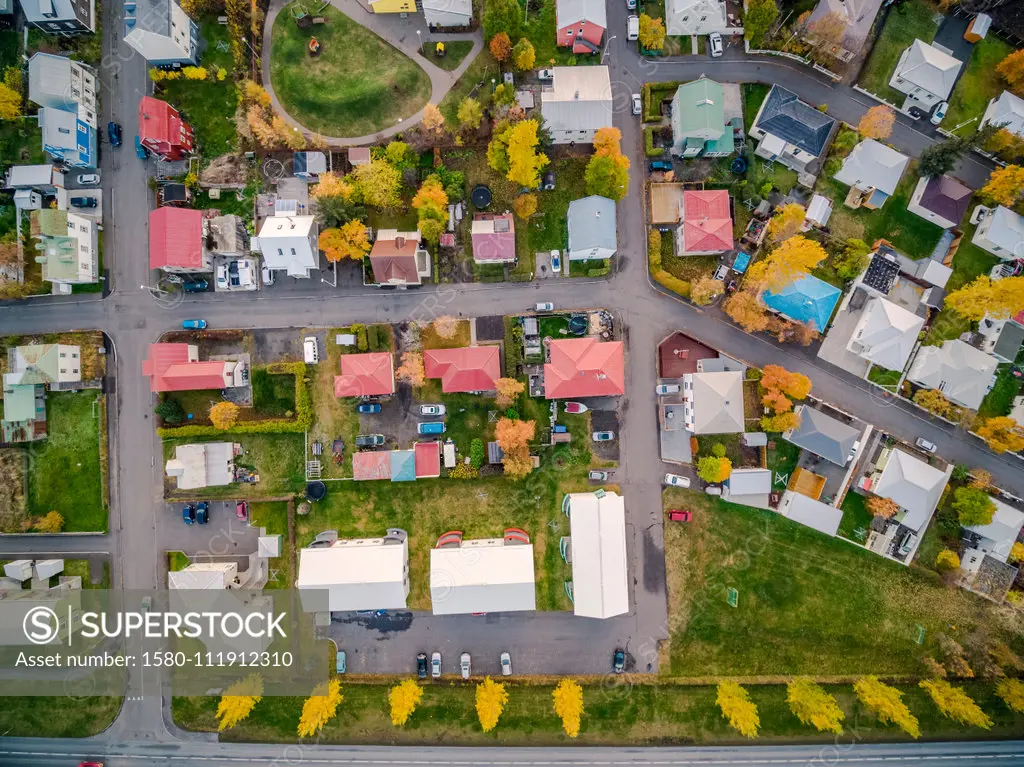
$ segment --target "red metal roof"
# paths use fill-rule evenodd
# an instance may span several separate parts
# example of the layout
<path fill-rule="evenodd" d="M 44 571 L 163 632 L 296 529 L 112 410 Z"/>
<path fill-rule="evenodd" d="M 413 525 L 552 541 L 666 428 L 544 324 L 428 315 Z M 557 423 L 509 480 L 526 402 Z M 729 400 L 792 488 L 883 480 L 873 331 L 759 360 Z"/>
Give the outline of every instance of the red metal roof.
<path fill-rule="evenodd" d="M 683 191 L 683 230 L 684 248 L 686 252 L 710 252 L 727 251 L 733 249 L 733 225 L 730 208 L 729 195 L 727 190 L 706 190 L 702 191 Z"/>
<path fill-rule="evenodd" d="M 139 102 L 139 141 L 159 153 L 175 159 L 181 156 L 181 150 L 192 151 L 192 128 L 181 119 L 179 113 L 166 102 L 145 95 Z"/>
<path fill-rule="evenodd" d="M 431 478 L 440 476 L 440 443 L 435 441 L 429 442 L 417 442 L 415 445 L 415 466 L 417 478 Z"/>
<path fill-rule="evenodd" d="M 501 376 L 499 350 L 497 346 L 474 346 L 454 349 L 442 349 L 428 350 L 423 353 L 426 378 L 442 378 L 442 391 L 447 393 L 481 391 L 490 391 L 495 389 L 497 379 Z"/>
<path fill-rule="evenodd" d="M 341 355 L 340 360 L 340 375 L 334 378 L 334 391 L 336 397 L 353 397 L 389 395 L 394 393 L 393 360 L 389 352 Z"/>
<path fill-rule="evenodd" d="M 550 361 L 544 369 L 546 399 L 606 396 L 624 395 L 624 347 L 622 341 L 600 342 L 593 338 L 551 340 L 550 345 Z"/>
<path fill-rule="evenodd" d="M 205 361 L 189 362 L 189 343 L 157 343 L 149 345 L 149 356 L 142 364 L 142 374 L 151 378 L 151 392 L 157 392 L 203 390 L 224 388 L 225 361 Z"/>
<path fill-rule="evenodd" d="M 151 269 L 161 269 L 169 267 L 201 269 L 203 264 L 202 212 L 194 209 L 171 207 L 162 207 L 151 212 L 149 224 L 149 252 Z"/>
<path fill-rule="evenodd" d="M 390 479 L 391 475 L 390 463 L 391 451 L 365 451 L 353 453 L 353 480 L 381 480 Z"/>
<path fill-rule="evenodd" d="M 495 215 L 491 214 L 475 214 L 471 234 L 473 258 L 478 262 L 496 261 L 502 262 L 514 259 L 516 255 L 515 228 L 512 214 Z M 486 222 L 490 222 L 491 231 L 481 231 L 488 228 Z"/>

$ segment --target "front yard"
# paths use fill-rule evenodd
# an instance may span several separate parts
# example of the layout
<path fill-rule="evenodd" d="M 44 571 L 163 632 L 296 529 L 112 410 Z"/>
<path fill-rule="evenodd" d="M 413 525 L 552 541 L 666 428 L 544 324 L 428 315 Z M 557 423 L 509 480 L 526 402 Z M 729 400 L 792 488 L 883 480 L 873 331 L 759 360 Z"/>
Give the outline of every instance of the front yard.
<path fill-rule="evenodd" d="M 554 158 L 546 170 L 554 171 L 556 178 L 556 190 L 535 192 L 538 202 L 538 210 L 523 227 L 527 236 L 522 239 L 517 232 L 517 252 L 519 256 L 519 266 L 516 271 L 522 273 L 527 263 L 529 272 L 534 272 L 535 253 L 554 250 L 564 251 L 568 244 L 567 215 L 569 205 L 572 201 L 586 196 L 584 173 L 590 155 L 582 157 L 570 157 Z M 639 183 L 635 177 L 633 183 Z"/>
<path fill-rule="evenodd" d="M 472 40 L 452 40 L 444 43 L 445 47 L 445 52 L 443 56 L 437 56 L 436 51 L 437 42 L 425 42 L 421 45 L 419 54 L 436 66 L 447 71 L 453 71 L 458 68 L 462 61 L 471 51 L 473 44 Z"/>
<path fill-rule="evenodd" d="M 253 503 L 249 506 L 251 526 L 266 528 L 267 535 L 281 535 L 281 557 L 269 559 L 269 576 L 265 589 L 289 589 L 294 588 L 293 558 L 294 552 L 289 542 L 288 529 L 288 502 L 273 502 Z"/>
<path fill-rule="evenodd" d="M 968 138 L 979 128 L 981 118 L 990 100 L 998 96 L 1005 88 L 1005 83 L 995 71 L 995 67 L 1008 55 L 1014 51 L 1013 47 L 994 35 L 990 35 L 975 44 L 971 57 L 949 100 L 949 108 L 941 127 Z"/>
<path fill-rule="evenodd" d="M 1020 391 L 1020 380 L 1014 376 L 1012 365 L 1003 364 L 998 367 L 996 378 L 992 388 L 986 395 L 978 409 L 978 416 L 984 418 L 989 418 L 1008 415 L 1012 408 L 1014 399 Z"/>
<path fill-rule="evenodd" d="M 231 498 L 254 499 L 284 496 L 301 492 L 305 483 L 303 434 L 238 434 L 227 432 L 215 437 L 182 437 L 163 440 L 163 458 L 165 462 L 174 455 L 174 448 L 178 445 L 217 441 L 235 442 L 241 444 L 243 452 L 235 461 L 236 466 L 250 468 L 260 475 L 259 483 L 232 483 L 227 485 L 200 489 L 179 491 L 173 480 L 165 477 L 165 497 L 190 499 L 200 497 L 211 499 Z"/>
<path fill-rule="evenodd" d="M 867 61 L 860 75 L 859 86 L 897 105 L 902 105 L 905 95 L 891 88 L 888 83 L 904 50 L 917 39 L 930 44 L 939 26 L 937 19 L 938 10 L 933 0 L 911 0 L 905 3 L 893 6 Z"/>

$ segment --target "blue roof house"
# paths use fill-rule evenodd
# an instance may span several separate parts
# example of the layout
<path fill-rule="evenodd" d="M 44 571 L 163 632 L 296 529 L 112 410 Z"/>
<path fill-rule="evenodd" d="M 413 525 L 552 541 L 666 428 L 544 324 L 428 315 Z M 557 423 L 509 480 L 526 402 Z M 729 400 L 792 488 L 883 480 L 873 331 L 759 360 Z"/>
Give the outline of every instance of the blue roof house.
<path fill-rule="evenodd" d="M 815 277 L 808 275 L 788 285 L 777 292 L 764 291 L 761 296 L 761 300 L 768 309 L 792 321 L 809 325 L 813 323 L 814 328 L 820 332 L 824 331 L 842 294 L 840 289 Z"/>
<path fill-rule="evenodd" d="M 415 454 L 414 450 L 392 450 L 390 456 L 390 473 L 392 482 L 404 482 L 416 480 L 415 462 Z"/>

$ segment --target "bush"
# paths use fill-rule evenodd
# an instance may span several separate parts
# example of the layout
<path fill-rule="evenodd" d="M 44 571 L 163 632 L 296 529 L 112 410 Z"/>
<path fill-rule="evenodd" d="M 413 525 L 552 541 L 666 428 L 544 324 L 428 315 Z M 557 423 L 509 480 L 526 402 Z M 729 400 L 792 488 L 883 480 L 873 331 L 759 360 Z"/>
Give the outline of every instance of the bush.
<path fill-rule="evenodd" d="M 605 276 L 610 273 L 610 266 L 604 266 L 590 269 L 586 272 L 588 277 L 601 277 Z"/>
<path fill-rule="evenodd" d="M 650 272 L 655 273 L 661 270 L 661 256 L 662 236 L 660 231 L 652 228 L 648 234 L 648 257 Z"/>
<path fill-rule="evenodd" d="M 484 464 L 486 456 L 484 444 L 482 440 L 478 438 L 474 438 L 471 443 L 470 457 L 471 459 L 471 466 L 475 469 L 479 470 L 482 465 Z"/>
<path fill-rule="evenodd" d="M 363 352 L 367 351 L 368 347 L 367 327 L 363 324 L 352 324 L 349 329 L 352 334 L 356 336 L 356 343 L 358 351 Z"/>
<path fill-rule="evenodd" d="M 513 407 L 508 407 L 505 412 L 505 417 L 511 420 L 520 420 L 520 414 L 517 408 Z"/>
<path fill-rule="evenodd" d="M 160 417 L 164 423 L 171 424 L 177 424 L 184 420 L 185 413 L 181 405 L 177 400 L 164 398 L 154 409 L 154 413 Z"/>
<path fill-rule="evenodd" d="M 647 157 L 660 157 L 665 154 L 665 149 L 662 147 L 654 147 L 654 133 L 659 130 L 656 126 L 654 127 L 648 127 L 644 129 L 645 145 L 645 153 Z"/>
<path fill-rule="evenodd" d="M 663 286 L 683 297 L 689 298 L 691 287 L 690 283 L 674 276 L 663 270 L 659 270 L 654 275 L 655 280 Z"/>
<path fill-rule="evenodd" d="M 478 471 L 470 466 L 471 465 L 463 463 L 459 463 L 448 472 L 448 478 L 457 479 L 469 479 L 474 478 L 478 475 Z"/>

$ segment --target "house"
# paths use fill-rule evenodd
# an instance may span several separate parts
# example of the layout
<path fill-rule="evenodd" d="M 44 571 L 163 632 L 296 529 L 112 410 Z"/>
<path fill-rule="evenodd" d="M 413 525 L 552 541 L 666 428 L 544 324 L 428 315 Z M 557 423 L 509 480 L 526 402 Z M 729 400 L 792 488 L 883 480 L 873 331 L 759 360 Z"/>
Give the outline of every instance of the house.
<path fill-rule="evenodd" d="M 732 126 L 726 122 L 724 108 L 724 90 L 721 84 L 701 76 L 698 80 L 680 85 L 673 96 L 671 111 L 671 123 L 673 140 L 672 153 L 685 159 L 700 156 L 713 157 L 725 157 L 735 152 L 735 146 Z"/>
<path fill-rule="evenodd" d="M 733 224 L 729 194 L 727 190 L 685 190 L 682 195 L 681 218 L 681 236 L 682 246 L 681 255 L 709 255 L 727 252 L 733 249 Z"/>
<path fill-rule="evenodd" d="M 910 367 L 907 379 L 920 387 L 939 390 L 954 404 L 972 410 L 977 410 L 993 383 L 998 359 L 960 340 L 946 340 L 939 346 L 921 346 Z"/>
<path fill-rule="evenodd" d="M 783 433 L 783 438 L 795 445 L 841 467 L 846 466 L 855 454 L 861 434 L 859 430 L 819 410 L 806 405 L 798 405 L 793 412 L 800 420 L 798 427 Z"/>
<path fill-rule="evenodd" d="M 324 546 L 302 548 L 299 552 L 299 565 L 296 586 L 299 590 L 326 590 L 328 594 L 328 608 L 330 612 L 406 608 L 409 589 L 408 543 L 404 531 L 391 529 L 386 537 L 370 539 L 337 539 Z"/>
<path fill-rule="evenodd" d="M 551 339 L 549 349 L 549 362 L 544 365 L 545 398 L 550 399 L 582 398 L 600 396 L 620 396 L 624 394 L 625 369 L 624 344 L 620 341 L 602 342 L 592 337 L 581 338 Z"/>
<path fill-rule="evenodd" d="M 47 33 L 63 35 L 70 35 L 96 32 L 95 0 L 19 0 L 26 22 Z"/>
<path fill-rule="evenodd" d="M 0 443 L 8 444 L 35 441 L 47 437 L 45 400 L 47 387 L 52 384 L 74 383 L 81 381 L 81 361 L 80 346 L 57 344 L 35 344 L 7 348 L 7 369 L 2 378 L 3 402 L 3 414 L 0 420 Z"/>
<path fill-rule="evenodd" d="M 210 253 L 204 248 L 203 237 L 203 215 L 201 211 L 188 208 L 162 207 L 151 211 L 149 219 L 149 264 L 151 269 L 160 269 L 166 272 L 175 274 L 208 273 L 212 271 L 212 263 Z"/>
<path fill-rule="evenodd" d="M 414 14 L 417 10 L 416 4 L 414 0 L 369 0 L 370 11 L 377 14 L 386 13 L 391 13 Z"/>
<path fill-rule="evenodd" d="M 1001 362 L 1013 364 L 1024 343 L 1024 310 L 1011 317 L 1003 318 L 997 318 L 987 314 L 979 323 L 979 333 L 981 340 L 980 349 L 986 353 L 992 355 Z"/>
<path fill-rule="evenodd" d="M 209 442 L 196 444 L 176 445 L 174 457 L 166 461 L 165 470 L 167 476 L 176 479 L 177 490 L 183 490 L 228 485 L 234 481 L 234 459 L 243 452 L 240 444 L 228 442 Z"/>
<path fill-rule="evenodd" d="M 888 370 L 899 371 L 903 370 L 916 343 L 918 335 L 924 324 L 924 319 L 895 304 L 884 298 L 871 296 L 846 346 L 849 351 L 872 363 Z"/>
<path fill-rule="evenodd" d="M 37 119 L 42 135 L 42 147 L 54 161 L 76 168 L 95 168 L 97 161 L 97 135 L 96 128 L 80 118 L 78 112 L 66 111 L 43 106 L 37 113 Z"/>
<path fill-rule="evenodd" d="M 496 382 L 501 376 L 499 346 L 471 346 L 452 349 L 432 349 L 424 351 L 424 365 L 426 378 L 440 378 L 442 382 L 442 389 L 445 393 L 470 392 L 488 392 L 496 390 Z"/>
<path fill-rule="evenodd" d="M 759 142 L 755 154 L 760 157 L 781 163 L 798 172 L 805 172 L 810 164 L 823 155 L 835 123 L 834 119 L 799 99 L 796 94 L 778 85 L 773 85 L 763 102 L 753 122 L 749 135 Z"/>
<path fill-rule="evenodd" d="M 471 237 L 473 257 L 476 263 L 513 263 L 516 258 L 515 229 L 512 213 L 495 214 L 478 213 L 474 215 L 471 227 Z"/>
<path fill-rule="evenodd" d="M 960 584 L 971 590 L 1001 602 L 1017 577 L 1018 567 L 1009 563 L 1009 556 L 1024 527 L 1024 513 L 993 497 L 992 502 L 996 506 L 990 524 L 964 527 L 964 549 L 961 559 L 962 580 Z"/>
<path fill-rule="evenodd" d="M 951 465 L 945 472 L 897 448 L 883 448 L 876 463 L 875 470 L 867 479 L 865 489 L 878 496 L 891 499 L 901 508 L 891 522 L 919 535 L 924 531 L 940 499 L 952 469 Z M 913 552 L 905 560 L 909 562 Z"/>
<path fill-rule="evenodd" d="M 830 536 L 836 536 L 843 516 L 843 510 L 793 491 L 787 490 L 783 493 L 778 509 L 779 513 L 794 522 L 811 528 Z"/>
<path fill-rule="evenodd" d="M 54 293 L 71 294 L 73 285 L 92 284 L 98 282 L 99 238 L 97 221 L 91 217 L 52 208 L 33 211 L 31 217 L 31 228 L 37 253 L 33 259 L 42 266 L 42 279 L 53 284 Z"/>
<path fill-rule="evenodd" d="M 318 225 L 314 215 L 297 215 L 297 206 L 294 200 L 277 200 L 274 214 L 265 219 L 257 238 L 252 238 L 251 249 L 262 254 L 264 265 L 272 271 L 284 271 L 288 276 L 296 278 L 309 278 L 312 271 L 319 269 Z"/>
<path fill-rule="evenodd" d="M 64 189 L 65 173 L 56 166 L 49 164 L 39 164 L 37 165 L 14 165 L 9 167 L 4 182 L 4 188 L 19 191 L 35 191 L 43 195 L 55 195 L 57 189 Z"/>
<path fill-rule="evenodd" d="M 557 67 L 553 69 L 553 81 L 541 90 L 541 112 L 554 144 L 591 144 L 597 129 L 612 126 L 613 105 L 608 66 Z"/>
<path fill-rule="evenodd" d="M 328 168 L 326 155 L 319 151 L 298 151 L 293 153 L 292 164 L 292 171 L 294 176 L 312 182 L 318 181 L 320 175 L 327 172 Z"/>
<path fill-rule="evenodd" d="M 437 441 L 428 441 L 424 442 L 416 442 L 414 446 L 414 452 L 415 474 L 417 479 L 430 478 L 436 478 L 440 476 L 441 453 L 441 443 Z"/>
<path fill-rule="evenodd" d="M 696 435 L 709 434 L 744 433 L 745 427 L 743 397 L 743 373 L 735 371 L 687 373 L 683 377 L 684 419 L 688 429 Z"/>
<path fill-rule="evenodd" d="M 1024 138 L 1024 100 L 1008 91 L 1003 91 L 998 97 L 991 99 L 984 113 L 979 127 L 983 127 L 989 124 L 999 126 L 1017 136 Z"/>
<path fill-rule="evenodd" d="M 510 538 L 462 540 L 460 535 L 457 545 L 441 544 L 430 550 L 430 590 L 433 615 L 449 615 L 483 613 L 500 613 L 536 610 L 533 544 Z"/>
<path fill-rule="evenodd" d="M 193 563 L 181 570 L 168 572 L 168 587 L 173 590 L 221 590 L 226 589 L 233 585 L 238 575 L 238 562 L 230 562 L 201 562 Z"/>
<path fill-rule="evenodd" d="M 810 27 L 832 13 L 844 22 L 844 30 L 841 45 L 844 50 L 852 52 L 858 51 L 868 36 L 878 11 L 883 0 L 819 0 L 804 25 Z"/>
<path fill-rule="evenodd" d="M 666 35 L 681 36 L 706 35 L 715 32 L 726 32 L 728 25 L 725 0 L 669 0 L 666 6 Z"/>
<path fill-rule="evenodd" d="M 248 373 L 245 363 L 228 360 L 217 360 L 199 361 L 198 356 L 198 346 L 185 343 L 155 343 L 149 345 L 148 358 L 142 362 L 142 374 L 150 378 L 151 392 L 162 392 L 221 389 L 247 385 Z"/>
<path fill-rule="evenodd" d="M 340 374 L 334 378 L 334 392 L 336 397 L 365 397 L 388 396 L 395 392 L 393 357 L 390 352 L 372 352 L 374 353 L 340 354 Z"/>
<path fill-rule="evenodd" d="M 765 290 L 760 294 L 761 301 L 768 309 L 792 321 L 804 324 L 820 332 L 826 329 L 835 308 L 842 296 L 842 290 L 811 275 L 806 275 L 776 291 Z"/>
<path fill-rule="evenodd" d="M 567 215 L 568 241 L 568 257 L 570 261 L 575 260 L 608 259 L 615 255 L 617 248 L 617 230 L 614 201 L 608 198 L 594 195 L 570 202 Z M 580 69 L 591 69 L 584 67 Z"/>
<path fill-rule="evenodd" d="M 194 137 L 192 127 L 180 117 L 179 113 L 166 102 L 149 96 L 142 96 L 139 106 L 139 140 L 146 149 L 164 160 L 179 160 L 194 151 Z"/>
<path fill-rule="evenodd" d="M 421 285 L 424 277 L 429 277 L 431 273 L 431 261 L 430 254 L 420 246 L 420 232 L 402 232 L 392 230 L 379 230 L 369 256 L 375 282 L 379 286 L 407 287 Z"/>
<path fill-rule="evenodd" d="M 199 59 L 199 41 L 198 26 L 185 12 L 176 0 L 141 0 L 141 2 L 129 2 L 124 9 L 124 41 L 139 54 L 146 59 L 150 66 L 175 65 L 195 65 Z"/>
<path fill-rule="evenodd" d="M 944 175 L 936 177 L 921 178 L 917 184 L 908 205 L 909 211 L 945 229 L 951 229 L 959 225 L 967 211 L 973 191 L 968 187 L 952 177 Z"/>
<path fill-rule="evenodd" d="M 38 52 L 31 57 L 28 64 L 28 99 L 41 107 L 67 112 L 76 115 L 79 120 L 96 131 L 98 105 L 95 69 L 67 57 Z"/>
<path fill-rule="evenodd" d="M 722 493 L 722 498 L 731 503 L 765 509 L 770 508 L 769 499 L 772 487 L 772 473 L 770 469 L 756 468 L 734 468 L 723 484 Z"/>
<path fill-rule="evenodd" d="M 467 27 L 471 25 L 473 18 L 472 0 L 423 0 L 422 5 L 425 20 L 429 28 L 444 28 Z"/>
<path fill-rule="evenodd" d="M 627 565 L 624 499 L 616 493 L 599 490 L 593 493 L 570 493 L 563 498 L 562 510 L 569 516 L 571 557 L 567 557 L 566 548 L 562 550 L 563 557 L 572 562 L 572 581 L 565 585 L 577 616 L 604 619 L 627 613 L 629 609 L 629 591 Z"/>
<path fill-rule="evenodd" d="M 1001 205 L 994 208 L 977 207 L 971 217 L 972 223 L 977 223 L 977 228 L 971 242 L 1005 261 L 1024 257 L 1024 217 Z"/>
<path fill-rule="evenodd" d="M 851 208 L 864 207 L 873 210 L 881 208 L 889 197 L 893 194 L 910 160 L 907 156 L 873 139 L 866 139 L 857 144 L 846 158 L 839 171 L 834 176 L 835 180 L 852 188 L 844 203 Z"/>
<path fill-rule="evenodd" d="M 369 147 L 349 147 L 347 151 L 347 159 L 352 167 L 369 164 L 371 161 L 371 153 Z"/>
<path fill-rule="evenodd" d="M 812 228 L 822 228 L 826 227 L 832 212 L 832 202 L 825 196 L 818 194 L 813 194 L 807 207 L 804 224 L 802 226 L 802 231 L 807 231 Z"/>
<path fill-rule="evenodd" d="M 948 99 L 963 63 L 941 49 L 917 39 L 902 54 L 888 84 L 896 90 L 907 95 L 909 99 L 928 109 L 937 104 Z"/>
<path fill-rule="evenodd" d="M 391 451 L 361 451 L 354 453 L 352 457 L 353 477 L 354 481 L 391 480 Z"/>
<path fill-rule="evenodd" d="M 574 54 L 588 54 L 598 53 L 607 28 L 606 6 L 603 0 L 556 0 L 556 38 L 558 47 L 571 47 Z"/>

